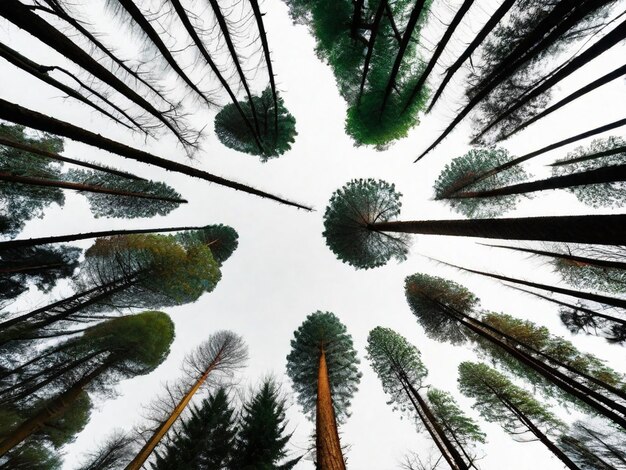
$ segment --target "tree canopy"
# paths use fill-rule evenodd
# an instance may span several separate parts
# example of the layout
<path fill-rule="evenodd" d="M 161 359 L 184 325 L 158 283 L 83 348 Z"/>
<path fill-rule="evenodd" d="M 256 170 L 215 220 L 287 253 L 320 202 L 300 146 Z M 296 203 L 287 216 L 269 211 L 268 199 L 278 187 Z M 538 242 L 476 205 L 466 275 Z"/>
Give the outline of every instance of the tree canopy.
<path fill-rule="evenodd" d="M 193 246 L 197 241 L 209 247 L 214 258 L 220 265 L 226 261 L 238 247 L 238 234 L 235 229 L 229 226 L 220 224 L 209 225 L 199 230 L 189 230 L 181 232 L 177 235 L 177 239 L 185 246 Z"/>

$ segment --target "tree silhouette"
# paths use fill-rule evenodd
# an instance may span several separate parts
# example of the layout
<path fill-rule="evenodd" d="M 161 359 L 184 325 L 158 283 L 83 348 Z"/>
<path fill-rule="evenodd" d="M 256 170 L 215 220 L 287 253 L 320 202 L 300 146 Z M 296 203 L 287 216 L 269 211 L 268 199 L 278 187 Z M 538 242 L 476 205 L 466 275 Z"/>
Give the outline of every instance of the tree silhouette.
<path fill-rule="evenodd" d="M 346 328 L 333 313 L 318 311 L 307 316 L 307 318 L 294 333 L 294 337 L 291 341 L 291 351 L 287 357 L 287 373 L 291 379 L 299 402 L 310 419 L 315 415 L 316 429 L 316 451 L 317 467 L 324 470 L 345 469 L 345 462 L 341 448 L 336 424 L 347 417 L 351 399 L 357 388 L 361 375 L 357 367 L 358 361 L 351 337 L 347 332 Z"/>
<path fill-rule="evenodd" d="M 596 468 L 600 470 L 611 470 L 626 465 L 626 436 L 623 430 L 613 428 L 593 422 L 576 421 L 567 432 L 560 436 L 559 442 L 565 453 L 578 462 L 586 468 Z"/>

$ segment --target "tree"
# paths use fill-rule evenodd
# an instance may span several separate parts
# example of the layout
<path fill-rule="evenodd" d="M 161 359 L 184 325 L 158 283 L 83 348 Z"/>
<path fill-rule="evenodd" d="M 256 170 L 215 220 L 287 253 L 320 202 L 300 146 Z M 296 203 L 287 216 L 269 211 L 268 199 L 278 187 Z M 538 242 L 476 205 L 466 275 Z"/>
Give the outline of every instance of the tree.
<path fill-rule="evenodd" d="M 180 400 L 163 421 L 159 425 L 127 467 L 127 470 L 139 470 L 159 443 L 186 408 L 193 397 L 203 385 L 208 386 L 219 383 L 220 379 L 230 378 L 242 367 L 248 356 L 247 348 L 242 338 L 230 331 L 222 330 L 211 335 L 185 358 L 186 377 L 193 381 Z"/>
<path fill-rule="evenodd" d="M 626 465 L 626 436 L 623 430 L 611 428 L 596 422 L 576 421 L 567 432 L 560 436 L 559 442 L 565 453 L 585 467 L 601 470 L 610 470 L 620 468 Z"/>
<path fill-rule="evenodd" d="M 197 242 L 204 244 L 209 247 L 215 260 L 221 265 L 227 260 L 238 247 L 238 234 L 232 227 L 221 224 L 217 224 L 180 232 L 177 237 L 183 245 L 192 245 Z"/>
<path fill-rule="evenodd" d="M 575 470 L 581 469 L 556 445 L 552 436 L 562 432 L 565 426 L 558 418 L 539 402 L 533 398 L 531 394 L 516 386 L 503 375 L 481 363 L 464 362 L 459 365 L 459 387 L 462 393 L 476 400 L 475 407 L 487 421 L 499 423 L 506 432 L 518 440 L 521 433 L 529 433 L 544 444 L 559 460 L 569 468 Z"/>
<path fill-rule="evenodd" d="M 577 216 L 458 220 L 422 221 L 399 222 L 389 220 L 401 213 L 400 193 L 396 192 L 394 185 L 380 180 L 368 179 L 351 180 L 342 188 L 334 192 L 324 214 L 324 235 L 328 246 L 339 259 L 357 268 L 365 269 L 382 266 L 392 258 L 403 261 L 408 253 L 408 242 L 407 233 L 449 235 L 490 238 L 536 240 L 606 244 L 621 244 L 625 216 Z M 597 226 L 603 227 L 603 234 L 598 234 Z"/>
<path fill-rule="evenodd" d="M 274 109 L 274 103 L 271 88 L 267 87 L 260 96 L 253 96 L 250 101 L 227 105 L 215 116 L 215 129 L 218 139 L 226 146 L 241 152 L 259 156 L 262 162 L 281 155 L 290 149 L 297 133 L 295 127 L 296 120 L 287 110 L 281 97 L 277 98 L 278 110 Z M 246 123 L 252 119 L 252 108 L 250 103 L 254 103 L 255 108 L 259 113 L 256 119 L 259 125 L 259 134 L 262 144 L 262 149 L 260 150 L 254 139 L 255 135 L 251 135 Z M 278 114 L 278 126 L 271 125 L 275 115 Z M 243 110 L 243 115 L 239 110 Z"/>
<path fill-rule="evenodd" d="M 511 168 L 469 186 L 463 185 L 467 180 L 513 159 L 506 149 L 500 148 L 488 148 L 486 149 L 472 149 L 462 156 L 456 158 L 446 165 L 434 184 L 435 200 L 445 200 L 454 210 L 471 218 L 476 217 L 493 217 L 498 216 L 510 209 L 515 207 L 520 198 L 516 195 L 480 200 L 453 197 L 457 194 L 455 187 L 464 186 L 464 190 L 473 192 L 488 191 L 493 188 L 522 181 L 528 176 L 526 172 L 518 166 Z"/>
<path fill-rule="evenodd" d="M 237 429 L 234 415 L 235 411 L 229 404 L 227 392 L 224 387 L 220 387 L 196 407 L 190 407 L 190 416 L 182 421 L 180 427 L 174 431 L 174 435 L 171 441 L 165 445 L 163 451 L 156 451 L 156 459 L 152 467 L 157 470 L 216 469 L 227 468 L 232 457 Z"/>
<path fill-rule="evenodd" d="M 47 366 L 38 363 L 37 367 L 44 367 L 45 378 L 31 386 L 23 376 L 20 385 L 12 387 L 10 395 L 12 402 L 27 397 L 35 391 L 44 388 L 55 380 L 62 380 L 57 390 L 50 390 L 50 397 L 45 406 L 10 431 L 10 436 L 0 441 L 0 456 L 4 454 L 41 429 L 52 420 L 62 417 L 87 390 L 101 392 L 122 379 L 148 373 L 161 363 L 169 352 L 169 348 L 174 336 L 174 325 L 168 316 L 161 312 L 144 312 L 144 313 L 112 319 L 89 328 L 81 337 L 71 340 L 68 348 L 57 349 Z M 42 378 L 41 370 L 32 374 L 33 377 Z"/>
<path fill-rule="evenodd" d="M 29 443 L 21 446 L 5 455 L 2 463 L 0 463 L 0 469 L 5 470 L 29 470 L 35 468 L 43 470 L 56 470 L 61 469 L 62 465 L 61 457 L 41 443 Z"/>
<path fill-rule="evenodd" d="M 0 251 L 0 304 L 14 298 L 27 290 L 31 282 L 40 290 L 47 292 L 51 290 L 59 280 L 70 277 L 79 265 L 78 260 L 81 252 L 79 248 L 63 246 L 55 246 L 51 247 L 32 247 L 8 249 Z"/>
<path fill-rule="evenodd" d="M 117 470 L 132 458 L 133 437 L 121 431 L 117 430 L 111 434 L 94 450 L 89 451 L 85 456 L 79 467 L 76 468 L 79 470 Z"/>
<path fill-rule="evenodd" d="M 319 311 L 309 315 L 294 333 L 294 337 L 291 341 L 291 351 L 287 357 L 287 373 L 292 381 L 299 403 L 311 420 L 315 415 L 316 429 L 316 450 L 317 468 L 326 470 L 345 469 L 345 463 L 340 444 L 337 428 L 337 421 L 341 422 L 347 417 L 351 399 L 357 388 L 361 375 L 358 371 L 358 361 L 351 337 L 346 328 L 333 313 Z"/>
<path fill-rule="evenodd" d="M 253 396 L 243 405 L 233 455 L 230 466 L 234 470 L 268 470 L 279 469 L 290 470 L 298 463 L 302 456 L 280 463 L 288 454 L 286 447 L 292 434 L 285 434 L 287 423 L 285 415 L 286 407 L 286 399 L 280 395 L 280 390 L 273 379 L 269 378 L 264 380 Z"/>
<path fill-rule="evenodd" d="M 427 400 L 421 391 L 425 387 L 423 381 L 429 372 L 421 360 L 419 351 L 402 336 L 388 328 L 377 327 L 369 333 L 367 350 L 370 363 L 382 382 L 383 388 L 391 397 L 391 402 L 402 411 L 406 412 L 408 408 L 413 407 L 432 439 L 451 468 L 456 470 L 474 467 L 473 462 L 474 458 L 467 453 L 476 442 L 484 442 L 484 435 L 473 421 L 463 415 L 451 396 L 441 391 L 429 390 Z M 434 408 L 430 400 L 431 394 L 435 404 Z"/>

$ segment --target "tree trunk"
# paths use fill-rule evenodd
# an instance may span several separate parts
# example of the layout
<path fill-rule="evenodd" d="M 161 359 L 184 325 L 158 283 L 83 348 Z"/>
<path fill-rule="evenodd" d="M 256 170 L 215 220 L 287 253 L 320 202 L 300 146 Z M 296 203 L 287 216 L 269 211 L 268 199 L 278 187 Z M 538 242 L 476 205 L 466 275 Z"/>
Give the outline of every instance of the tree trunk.
<path fill-rule="evenodd" d="M 626 153 L 626 146 L 619 146 L 610 149 L 585 155 L 579 157 L 557 161 L 547 166 L 562 166 L 580 162 L 587 161 L 621 153 Z"/>
<path fill-rule="evenodd" d="M 18 0 L 2 0 L 0 4 L 0 15 L 12 23 L 35 37 L 84 69 L 154 116 L 173 132 L 181 143 L 188 145 L 189 143 L 171 122 L 147 100 L 133 90 L 91 56 L 75 44 L 67 37 L 44 20 L 32 12 L 29 7 L 23 4 Z"/>
<path fill-rule="evenodd" d="M 79 380 L 63 393 L 54 399 L 40 411 L 17 427 L 9 436 L 0 443 L 0 456 L 4 455 L 16 446 L 36 432 L 44 427 L 46 423 L 55 418 L 61 417 L 81 394 L 86 386 L 87 386 L 110 366 L 110 363 L 107 361 Z"/>
<path fill-rule="evenodd" d="M 519 109 L 531 100 L 539 96 L 564 79 L 626 38 L 626 21 L 624 21 L 582 53 L 576 57 L 556 73 L 529 92 L 516 99 L 512 105 L 483 128 L 473 140 L 474 142 L 512 113 Z"/>
<path fill-rule="evenodd" d="M 339 438 L 335 414 L 332 401 L 332 394 L 329 381 L 325 351 L 322 346 L 320 353 L 318 369 L 316 411 L 316 450 L 317 468 L 320 470 L 344 470 L 346 469 Z"/>
<path fill-rule="evenodd" d="M 125 127 L 132 130 L 132 127 L 119 119 L 77 91 L 61 82 L 49 76 L 47 72 L 53 68 L 38 64 L 23 56 L 16 51 L 1 43 L 0 44 L 0 56 L 15 66 L 28 73 L 47 84 L 63 92 L 69 96 L 87 105 Z"/>
<path fill-rule="evenodd" d="M 413 89 L 409 98 L 402 111 L 405 112 L 413 101 L 424 85 L 429 75 L 439 59 L 452 35 L 474 2 L 474 0 L 465 0 L 446 29 L 426 67 Z"/>
<path fill-rule="evenodd" d="M 374 17 L 366 54 L 365 58 L 359 91 L 356 102 L 357 108 L 359 107 L 364 90 L 375 43 L 379 30 L 381 21 L 387 5 L 387 0 L 379 0 L 379 4 Z"/>
<path fill-rule="evenodd" d="M 623 65 L 587 85 L 580 88 L 566 97 L 554 104 L 535 116 L 519 125 L 511 131 L 506 133 L 500 140 L 506 139 L 527 127 L 537 121 L 541 119 L 583 96 L 608 83 L 626 74 L 626 65 Z"/>
<path fill-rule="evenodd" d="M 74 190 L 80 192 L 98 193 L 126 197 L 176 203 L 187 203 L 188 201 L 184 199 L 156 196 L 149 194 L 126 191 L 106 188 L 107 187 L 80 183 L 68 182 L 61 180 L 53 180 L 31 177 L 19 176 L 4 172 L 0 172 L 0 181 L 33 186 L 50 187 Z"/>
<path fill-rule="evenodd" d="M 188 226 L 184 227 L 159 228 L 149 229 L 110 230 L 107 231 L 89 232 L 67 235 L 45 237 L 17 240 L 0 241 L 0 250 L 12 249 L 16 248 L 37 246 L 45 244 L 62 243 L 80 240 L 121 235 L 156 233 L 185 231 L 190 230 L 200 230 L 206 227 L 202 226 Z"/>
<path fill-rule="evenodd" d="M 52 160 L 59 161 L 94 170 L 118 176 L 129 179 L 144 181 L 148 181 L 132 174 L 91 163 L 73 159 L 51 152 L 40 149 L 38 147 L 7 139 L 0 137 L 0 145 L 3 145 L 27 152 L 39 155 Z"/>
<path fill-rule="evenodd" d="M 457 115 L 453 121 L 427 149 L 419 155 L 416 161 L 422 158 L 433 149 L 468 115 L 471 110 L 485 98 L 501 83 L 518 69 L 554 43 L 560 35 L 564 33 L 576 24 L 590 12 L 609 2 L 610 0 L 595 0 L 588 1 L 578 0 L 557 3 L 553 10 L 538 24 L 536 28 L 521 41 L 509 55 L 501 61 L 495 69 L 475 88 L 479 89 L 466 105 Z M 579 7 L 578 3 L 584 3 L 583 7 Z"/>
<path fill-rule="evenodd" d="M 100 148 L 127 158 L 198 178 L 224 186 L 309 211 L 313 209 L 302 205 L 256 189 L 252 187 L 226 179 L 196 168 L 165 159 L 115 141 L 65 122 L 22 107 L 4 100 L 0 99 L 0 118 L 19 124 L 43 131 L 59 135 Z M 0 13 L 5 2 L 0 2 Z M 11 2 L 15 0 L 6 0 Z"/>
<path fill-rule="evenodd" d="M 172 411 L 166 420 L 158 427 L 150 438 L 139 452 L 126 468 L 126 470 L 139 470 L 161 440 L 186 408 L 192 398 L 206 380 L 210 373 L 214 369 L 221 359 L 222 350 L 219 350 L 214 360 L 210 363 L 206 369 Z"/>
<path fill-rule="evenodd" d="M 405 53 L 411 39 L 412 35 L 424 8 L 425 0 L 417 0 L 412 10 L 400 43 L 399 47 L 384 93 L 379 116 L 382 116 L 386 107 L 388 100 L 395 85 L 397 76 Z"/>
<path fill-rule="evenodd" d="M 536 240 L 611 245 L 623 244 L 626 231 L 626 215 L 598 215 L 596 216 L 565 216 L 543 217 L 488 219 L 433 220 L 417 221 L 380 222 L 367 225 L 367 229 L 384 232 L 398 232 L 418 234 L 429 234 L 517 240 Z"/>
<path fill-rule="evenodd" d="M 582 171 L 561 176 L 551 177 L 543 180 L 521 183 L 489 190 L 458 192 L 446 197 L 446 199 L 484 198 L 518 194 L 525 194 L 533 192 L 597 184 L 606 184 L 626 181 L 626 164 L 621 165 L 613 165 L 591 170 Z"/>
<path fill-rule="evenodd" d="M 6 268 L 0 268 L 0 274 L 7 274 L 16 273 L 27 272 L 35 270 L 39 270 L 57 268 L 63 266 L 63 263 L 53 263 L 55 264 L 35 265 Z"/>
<path fill-rule="evenodd" d="M 455 73 L 460 69 L 462 65 L 482 43 L 487 36 L 518 0 L 505 0 L 489 19 L 474 39 L 452 65 L 447 69 L 445 77 L 434 95 L 428 108 L 427 112 L 431 111 L 440 96 Z"/>
<path fill-rule="evenodd" d="M 559 259 L 564 259 L 585 265 L 589 265 L 603 268 L 618 269 L 626 270 L 626 262 L 607 260 L 577 256 L 569 254 L 548 251 L 501 245 L 482 244 L 485 246 L 500 248 L 529 253 Z"/>
<path fill-rule="evenodd" d="M 562 140 L 529 153 L 505 163 L 465 181 L 461 184 L 451 189 L 450 192 L 456 192 L 485 179 L 538 156 L 569 144 L 621 127 L 626 125 L 626 118 L 609 123 Z"/>

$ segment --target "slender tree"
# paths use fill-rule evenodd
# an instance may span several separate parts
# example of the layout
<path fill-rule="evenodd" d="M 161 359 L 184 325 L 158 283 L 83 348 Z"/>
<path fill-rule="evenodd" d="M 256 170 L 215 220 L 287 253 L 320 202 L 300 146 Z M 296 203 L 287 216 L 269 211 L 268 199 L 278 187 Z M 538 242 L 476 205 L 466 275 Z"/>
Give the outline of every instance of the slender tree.
<path fill-rule="evenodd" d="M 333 313 L 319 311 L 309 315 L 299 328 L 294 333 L 294 337 L 291 342 L 291 351 L 287 358 L 287 373 L 291 379 L 300 404 L 311 420 L 315 415 L 316 431 L 316 467 L 325 470 L 336 470 L 345 469 L 345 462 L 339 439 L 337 424 L 347 417 L 351 399 L 357 388 L 361 375 L 357 367 L 358 361 L 351 337 L 347 332 L 346 328 Z"/>
<path fill-rule="evenodd" d="M 72 380 L 64 384 L 64 388 L 52 396 L 46 406 L 13 429 L 8 437 L 0 441 L 0 455 L 3 455 L 43 427 L 51 420 L 63 416 L 84 391 L 93 388 L 101 390 L 107 383 L 114 383 L 123 378 L 144 374 L 152 370 L 165 359 L 174 336 L 174 326 L 168 316 L 160 312 L 146 312 L 141 314 L 123 317 L 111 320 L 93 327 L 80 338 L 75 340 L 78 350 L 91 347 L 93 352 L 86 355 L 80 365 L 83 370 Z M 76 370 L 79 364 L 73 361 L 68 371 Z M 62 369 L 57 366 L 53 375 L 58 375 Z M 41 388 L 42 384 L 38 383 L 34 388 Z M 12 390 L 14 398 L 16 390 Z"/>
<path fill-rule="evenodd" d="M 142 150 L 136 149 L 60 120 L 29 110 L 20 106 L 0 99 L 0 118 L 19 124 L 25 125 L 35 129 L 59 135 L 103 149 L 121 156 L 160 167 L 170 171 L 174 171 L 198 178 L 279 202 L 307 210 L 312 210 L 307 207 L 284 199 L 237 182 L 231 181 L 198 169 L 156 156 Z"/>
<path fill-rule="evenodd" d="M 465 417 L 452 398 L 444 392 L 432 390 L 425 394 L 422 390 L 427 387 L 422 383 L 429 372 L 421 360 L 419 351 L 402 336 L 388 328 L 378 327 L 369 332 L 367 350 L 370 363 L 382 382 L 383 388 L 391 397 L 393 403 L 403 412 L 412 407 L 451 469 L 457 470 L 472 468 L 474 459 L 470 454 L 472 446 L 479 442 L 484 442 L 485 436 L 471 419 Z M 431 396 L 431 392 L 437 407 L 432 406 L 426 395 Z"/>
<path fill-rule="evenodd" d="M 568 455 L 586 468 L 592 468 L 600 470 L 612 470 L 626 466 L 626 436 L 623 430 L 614 429 L 593 421 L 588 422 L 576 421 L 567 432 L 561 435 L 559 439 L 559 444 Z"/>
<path fill-rule="evenodd" d="M 626 216 L 577 216 L 458 220 L 432 220 L 401 222 L 389 220 L 400 214 L 401 196 L 392 184 L 372 179 L 351 181 L 332 195 L 324 215 L 324 235 L 328 246 L 339 259 L 358 268 L 366 269 L 383 265 L 393 257 L 400 261 L 405 260 L 408 250 L 408 233 L 448 235 L 489 238 L 554 241 L 605 244 L 620 244 L 623 240 L 623 232 L 626 225 Z M 599 226 L 604 228 L 601 234 L 596 230 Z"/>
<path fill-rule="evenodd" d="M 94 449 L 89 451 L 84 457 L 77 469 L 80 470 L 118 470 L 122 467 L 124 463 L 130 461 L 132 457 L 133 438 L 128 434 L 118 430 L 107 436 L 103 442 Z"/>
<path fill-rule="evenodd" d="M 567 467 L 574 470 L 582 470 L 556 444 L 553 436 L 561 433 L 565 426 L 558 418 L 529 393 L 513 384 L 503 375 L 481 363 L 463 362 L 459 367 L 459 386 L 461 391 L 468 396 L 476 399 L 475 407 L 487 421 L 499 423 L 506 432 L 518 440 L 521 433 L 530 433 L 541 442 Z"/>
<path fill-rule="evenodd" d="M 157 428 L 128 466 L 127 470 L 139 470 L 159 443 L 186 408 L 193 397 L 203 385 L 211 385 L 219 382 L 220 378 L 231 377 L 242 367 L 247 358 L 247 348 L 242 338 L 232 332 L 223 330 L 212 334 L 206 341 L 201 344 L 185 358 L 186 373 L 190 380 L 193 379 L 192 385 L 162 423 Z"/>

